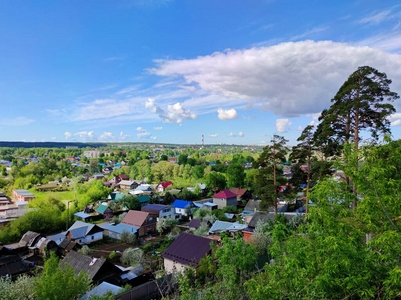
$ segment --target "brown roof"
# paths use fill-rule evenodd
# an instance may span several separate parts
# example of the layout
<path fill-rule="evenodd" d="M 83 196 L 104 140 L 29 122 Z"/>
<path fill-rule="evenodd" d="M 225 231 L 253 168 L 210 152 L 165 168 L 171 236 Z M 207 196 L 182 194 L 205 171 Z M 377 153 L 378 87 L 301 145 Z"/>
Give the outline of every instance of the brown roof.
<path fill-rule="evenodd" d="M 200 236 L 185 233 L 181 233 L 167 249 L 161 255 L 163 258 L 187 265 L 198 266 L 200 260 L 206 256 L 211 250 L 210 243 L 214 241 Z"/>
<path fill-rule="evenodd" d="M 137 211 L 133 210 L 129 210 L 121 222 L 121 223 L 133 226 L 139 227 L 143 226 L 149 214 L 148 212 Z"/>
<path fill-rule="evenodd" d="M 234 187 L 228 189 L 230 190 L 230 191 L 234 193 L 239 197 L 242 197 L 247 191 L 246 189 L 236 188 L 232 188 Z"/>

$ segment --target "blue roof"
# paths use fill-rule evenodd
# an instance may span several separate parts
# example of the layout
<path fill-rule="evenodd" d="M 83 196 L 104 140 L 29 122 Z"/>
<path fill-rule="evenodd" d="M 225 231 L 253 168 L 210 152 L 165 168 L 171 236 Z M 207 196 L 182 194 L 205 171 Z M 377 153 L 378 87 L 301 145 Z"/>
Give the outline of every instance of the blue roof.
<path fill-rule="evenodd" d="M 172 205 L 173 207 L 178 208 L 184 209 L 188 207 L 189 206 L 193 207 L 194 206 L 192 201 L 178 200 L 179 199 L 175 200 L 173 204 Z"/>
<path fill-rule="evenodd" d="M 74 216 L 84 219 L 89 218 L 87 217 L 91 217 L 91 216 L 85 213 L 81 212 L 78 212 L 74 214 Z"/>
<path fill-rule="evenodd" d="M 92 298 L 94 296 L 103 296 L 109 291 L 115 295 L 119 293 L 122 289 L 121 287 L 105 282 L 102 282 L 102 283 L 90 291 L 80 298 L 80 300 L 83 300 Z"/>
<path fill-rule="evenodd" d="M 139 227 L 129 225 L 121 223 L 120 223 L 116 225 L 110 224 L 106 224 L 98 226 L 105 230 L 111 231 L 120 234 L 125 231 L 129 233 L 136 233 L 139 228 Z"/>

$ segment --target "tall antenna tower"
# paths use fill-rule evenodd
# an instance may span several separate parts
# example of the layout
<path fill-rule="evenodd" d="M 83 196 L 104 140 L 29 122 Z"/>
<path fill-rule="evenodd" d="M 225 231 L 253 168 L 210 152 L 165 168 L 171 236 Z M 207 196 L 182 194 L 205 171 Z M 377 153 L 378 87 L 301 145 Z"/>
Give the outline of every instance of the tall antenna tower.
<path fill-rule="evenodd" d="M 204 135 L 202 133 L 202 149 L 204 146 Z"/>

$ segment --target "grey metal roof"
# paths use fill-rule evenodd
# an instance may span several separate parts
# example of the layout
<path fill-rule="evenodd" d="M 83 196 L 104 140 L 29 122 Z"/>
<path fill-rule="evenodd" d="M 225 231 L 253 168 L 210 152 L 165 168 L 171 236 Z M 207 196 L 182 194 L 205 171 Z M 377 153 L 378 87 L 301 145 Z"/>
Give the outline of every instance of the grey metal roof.
<path fill-rule="evenodd" d="M 125 231 L 129 233 L 136 233 L 139 228 L 139 227 L 129 225 L 121 223 L 120 223 L 116 225 L 110 224 L 104 224 L 99 226 L 102 228 L 102 229 L 118 233 L 119 234 L 123 233 Z"/>
<path fill-rule="evenodd" d="M 242 230 L 246 228 L 248 226 L 244 224 L 227 222 L 216 220 L 210 229 L 209 232 L 209 234 L 215 233 L 221 231 L 227 231 L 234 232 Z"/>
<path fill-rule="evenodd" d="M 111 293 L 115 295 L 119 293 L 122 289 L 121 287 L 105 282 L 102 282 L 101 284 L 97 286 L 80 298 L 80 300 L 90 299 L 90 298 L 94 296 L 98 296 L 100 297 L 104 295 L 108 292 L 111 291 Z"/>

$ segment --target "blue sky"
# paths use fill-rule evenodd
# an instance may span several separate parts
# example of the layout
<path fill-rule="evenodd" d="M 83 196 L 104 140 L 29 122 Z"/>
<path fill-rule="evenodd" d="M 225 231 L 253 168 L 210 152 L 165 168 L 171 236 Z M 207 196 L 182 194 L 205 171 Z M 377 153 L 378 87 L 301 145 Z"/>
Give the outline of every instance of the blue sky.
<path fill-rule="evenodd" d="M 205 143 L 266 144 L 274 134 L 284 135 L 293 144 L 303 128 L 311 123 L 316 125 L 319 111 L 330 106 L 330 100 L 347 77 L 361 65 L 370 65 L 385 73 L 393 80 L 392 89 L 401 95 L 401 4 L 397 1 L 278 1 L 270 0 L 250 1 L 181 0 L 45 1 L 5 1 L 0 1 L 0 140 L 15 141 L 122 141 L 170 143 L 201 143 L 201 134 L 205 135 Z M 391 117 L 393 137 L 401 139 L 401 103 L 394 103 L 398 112 Z"/>

